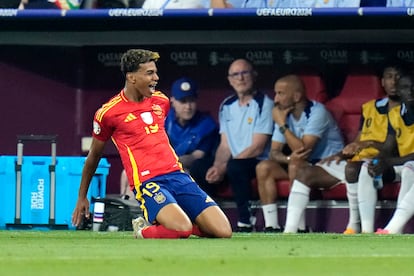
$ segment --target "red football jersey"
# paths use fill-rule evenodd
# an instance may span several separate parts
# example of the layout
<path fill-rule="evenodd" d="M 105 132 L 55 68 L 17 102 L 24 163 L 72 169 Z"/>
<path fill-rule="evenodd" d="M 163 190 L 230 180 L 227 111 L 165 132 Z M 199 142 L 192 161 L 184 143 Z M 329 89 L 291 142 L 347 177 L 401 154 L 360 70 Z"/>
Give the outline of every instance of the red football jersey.
<path fill-rule="evenodd" d="M 111 137 L 118 150 L 131 186 L 138 186 L 144 181 L 157 176 L 182 169 L 177 156 L 170 144 L 168 137 L 165 131 L 164 123 L 170 107 L 170 103 L 168 97 L 158 91 L 154 93 L 152 97 L 146 98 L 141 102 L 132 102 L 125 97 L 123 89 L 119 94 L 115 96 L 102 106 L 96 113 L 94 119 L 93 137 L 102 141 L 108 141 Z"/>

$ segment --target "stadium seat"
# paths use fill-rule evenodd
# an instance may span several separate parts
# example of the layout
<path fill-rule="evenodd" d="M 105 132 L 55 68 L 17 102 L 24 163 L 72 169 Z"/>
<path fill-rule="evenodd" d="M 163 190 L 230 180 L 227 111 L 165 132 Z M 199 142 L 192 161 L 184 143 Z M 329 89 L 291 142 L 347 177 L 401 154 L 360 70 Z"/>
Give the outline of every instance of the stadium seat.
<path fill-rule="evenodd" d="M 218 123 L 218 111 L 221 103 L 227 96 L 231 95 L 229 90 L 227 89 L 200 89 L 199 91 L 197 103 L 199 111 L 208 112 Z"/>
<path fill-rule="evenodd" d="M 399 191 L 400 189 L 400 183 L 398 180 L 397 182 L 385 183 L 385 184 L 382 189 L 378 191 L 378 199 L 383 200 L 397 200 Z"/>
<path fill-rule="evenodd" d="M 328 100 L 328 96 L 325 85 L 322 79 L 319 75 L 313 74 L 300 74 L 299 76 L 304 83 L 304 84 L 306 88 L 307 95 L 309 99 L 318 101 L 319 102 L 324 103 Z"/>
<path fill-rule="evenodd" d="M 233 193 L 230 186 L 228 182 L 223 182 L 219 184 L 218 185 L 217 191 L 215 196 L 221 199 L 225 199 L 229 200 L 233 198 Z"/>
<path fill-rule="evenodd" d="M 323 200 L 324 199 L 331 200 L 347 200 L 347 196 L 346 185 L 343 183 L 341 183 L 335 186 L 330 189 L 324 190 L 321 191 Z"/>
<path fill-rule="evenodd" d="M 400 187 L 400 182 L 392 182 L 390 183 L 386 183 L 382 189 L 378 191 L 378 199 L 381 200 L 390 200 L 392 201 L 397 200 Z M 340 184 L 328 190 L 323 190 L 322 193 L 322 199 L 333 200 L 347 200 L 346 193 L 347 193 L 346 189 L 346 185 L 344 183 L 340 183 Z"/>
<path fill-rule="evenodd" d="M 382 97 L 384 94 L 383 89 L 381 85 L 380 80 L 376 75 L 368 73 L 352 73 L 347 76 L 343 87 L 339 95 L 327 102 L 326 105 L 337 121 L 342 131 L 346 143 L 353 141 L 357 135 L 359 128 L 362 104 L 370 100 Z"/>
<path fill-rule="evenodd" d="M 291 184 L 289 180 L 287 179 L 283 180 L 276 181 L 277 192 L 278 194 L 278 198 L 288 198 L 290 192 L 290 188 Z"/>
<path fill-rule="evenodd" d="M 346 78 L 342 89 L 339 95 L 326 103 L 327 107 L 336 119 L 344 137 L 345 144 L 352 142 L 358 134 L 359 130 L 361 115 L 361 105 L 370 100 L 383 97 L 384 93 L 379 77 L 369 72 L 357 72 L 353 73 L 350 73 Z M 344 182 L 330 189 L 322 192 L 324 199 L 341 200 L 346 200 L 346 188 Z"/>

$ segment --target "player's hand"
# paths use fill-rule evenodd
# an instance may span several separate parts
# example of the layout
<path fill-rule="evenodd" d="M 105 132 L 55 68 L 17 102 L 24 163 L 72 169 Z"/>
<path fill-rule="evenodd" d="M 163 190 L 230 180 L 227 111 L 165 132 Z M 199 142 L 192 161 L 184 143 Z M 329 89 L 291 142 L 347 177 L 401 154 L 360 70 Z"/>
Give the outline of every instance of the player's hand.
<path fill-rule="evenodd" d="M 336 162 L 334 163 L 339 164 L 343 159 L 344 161 L 344 156 L 340 153 L 329 156 L 323 159 L 318 162 L 320 164 L 325 164 L 329 166 L 332 162 Z"/>
<path fill-rule="evenodd" d="M 276 104 L 272 110 L 272 117 L 275 123 L 276 123 L 280 126 L 286 124 L 288 114 L 294 109 L 294 106 L 282 109 L 280 106 L 281 105 Z"/>
<path fill-rule="evenodd" d="M 345 155 L 354 155 L 356 154 L 361 150 L 359 145 L 360 144 L 353 142 L 347 145 L 343 148 L 342 153 Z"/>
<path fill-rule="evenodd" d="M 221 173 L 218 167 L 212 166 L 214 167 L 209 168 L 206 174 L 206 181 L 211 184 L 217 183 L 222 181 L 224 178 L 224 173 Z"/>
<path fill-rule="evenodd" d="M 291 160 L 307 160 L 310 155 L 310 154 L 312 150 L 310 149 L 306 149 L 303 147 L 300 148 L 292 152 L 290 156 Z"/>
<path fill-rule="evenodd" d="M 87 198 L 79 198 L 78 200 L 75 208 L 72 215 L 72 225 L 75 226 L 79 226 L 81 223 L 84 217 L 87 218 L 89 218 L 90 214 L 89 206 L 89 202 Z"/>

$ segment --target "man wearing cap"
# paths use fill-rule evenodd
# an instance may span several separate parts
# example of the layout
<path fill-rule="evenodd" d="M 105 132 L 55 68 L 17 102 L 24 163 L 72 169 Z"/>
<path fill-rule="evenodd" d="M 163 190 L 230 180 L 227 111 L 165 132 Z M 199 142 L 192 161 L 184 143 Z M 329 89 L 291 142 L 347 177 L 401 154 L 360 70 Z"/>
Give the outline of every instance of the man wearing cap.
<path fill-rule="evenodd" d="M 186 77 L 182 77 L 174 82 L 171 88 L 171 108 L 167 116 L 165 123 L 165 128 L 171 144 L 179 158 L 179 160 L 182 164 L 184 169 L 189 172 L 199 185 L 202 188 L 211 195 L 214 195 L 215 186 L 209 185 L 204 178 L 207 168 L 213 163 L 214 153 L 219 141 L 218 128 L 216 121 L 209 115 L 201 112 L 197 109 L 197 97 L 198 87 L 195 81 Z M 121 175 L 121 195 L 128 195 L 128 198 L 134 199 L 128 188 L 129 184 L 124 170 Z M 200 164 L 193 170 L 191 169 L 194 163 Z"/>
<path fill-rule="evenodd" d="M 194 80 L 184 77 L 175 81 L 171 88 L 171 104 L 172 108 L 167 116 L 165 126 L 171 144 L 175 150 L 185 170 L 190 169 L 195 160 L 214 154 L 214 150 L 218 142 L 218 126 L 212 117 L 197 110 L 197 93 L 198 87 Z"/>

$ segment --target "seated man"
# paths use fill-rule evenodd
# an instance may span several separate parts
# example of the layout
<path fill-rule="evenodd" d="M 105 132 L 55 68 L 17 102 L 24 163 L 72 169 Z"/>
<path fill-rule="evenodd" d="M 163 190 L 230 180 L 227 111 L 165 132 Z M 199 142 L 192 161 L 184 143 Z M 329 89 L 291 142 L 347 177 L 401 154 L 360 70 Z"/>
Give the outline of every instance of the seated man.
<path fill-rule="evenodd" d="M 237 231 L 242 232 L 251 232 L 255 224 L 255 217 L 251 215 L 250 201 L 252 193 L 251 188 L 251 180 L 256 177 L 255 168 L 257 164 L 268 156 L 270 145 L 270 138 L 273 128 L 273 123 L 270 116 L 273 105 L 272 101 L 267 95 L 256 88 L 257 72 L 254 68 L 251 62 L 245 59 L 236 59 L 229 65 L 227 78 L 235 93 L 227 98 L 222 102 L 219 112 L 220 132 L 220 143 L 216 152 L 213 165 L 208 169 L 205 178 L 207 182 L 212 184 L 219 183 L 226 177 L 231 187 L 237 207 L 238 216 Z"/>
<path fill-rule="evenodd" d="M 171 88 L 172 97 L 171 98 L 171 104 L 172 108 L 167 117 L 165 127 L 171 143 L 177 154 L 185 170 L 189 170 L 193 164 L 195 160 L 200 159 L 208 155 L 213 155 L 219 139 L 218 126 L 214 119 L 210 116 L 197 110 L 197 85 L 192 79 L 186 78 L 180 78 L 174 82 Z"/>
<path fill-rule="evenodd" d="M 318 188 L 329 189 L 341 182 L 345 182 L 347 186 L 347 193 L 349 204 L 350 215 L 348 224 L 346 233 L 350 232 L 354 233 L 360 230 L 359 220 L 357 190 L 359 186 L 354 183 L 347 183 L 345 175 L 347 160 L 352 158 L 352 162 L 357 162 L 364 159 L 375 157 L 378 153 L 378 149 L 382 147 L 387 135 L 383 130 L 388 128 L 387 114 L 394 108 L 399 106 L 399 102 L 397 97 L 395 97 L 395 83 L 399 76 L 399 71 L 395 66 L 391 66 L 384 69 L 382 79 L 382 84 L 388 96 L 383 99 L 370 101 L 362 106 L 361 131 L 355 141 L 349 144 L 340 152 L 323 160 L 315 166 L 303 166 L 299 168 L 292 186 L 288 201 L 287 218 L 284 232 L 289 233 L 294 233 L 298 231 L 299 223 L 309 200 L 309 196 L 311 188 Z M 356 165 L 353 169 L 360 168 Z"/>
<path fill-rule="evenodd" d="M 366 185 L 367 166 L 373 158 L 379 154 L 378 150 L 374 148 L 366 148 L 366 144 L 373 140 L 379 142 L 384 142 L 388 134 L 384 130 L 388 121 L 387 113 L 394 111 L 399 112 L 401 102 L 400 97 L 397 93 L 396 84 L 400 75 L 401 69 L 397 66 L 392 65 L 385 67 L 381 81 L 387 97 L 378 101 L 373 100 L 363 105 L 363 117 L 367 120 L 362 123 L 366 126 L 357 138 L 360 142 L 351 144 L 344 152 L 345 155 L 352 155 L 355 151 L 357 153 L 347 164 L 345 170 L 345 175 L 347 183 L 347 194 L 350 207 L 350 217 L 348 226 L 343 234 L 354 234 L 360 231 L 364 233 L 372 233 L 374 229 L 375 208 L 377 200 L 377 190 L 372 184 Z M 388 169 L 383 176 L 386 182 L 392 181 L 395 175 L 392 169 Z M 368 127 L 370 121 L 374 121 L 371 128 Z M 374 108 L 378 108 L 379 113 L 375 112 Z M 389 155 L 396 155 L 392 151 Z"/>
<path fill-rule="evenodd" d="M 171 91 L 171 109 L 166 118 L 165 127 L 167 133 L 171 144 L 175 151 L 185 171 L 189 172 L 194 162 L 201 159 L 209 160 L 211 166 L 212 160 L 219 139 L 218 126 L 214 119 L 209 115 L 197 110 L 197 104 L 198 88 L 195 81 L 186 77 L 177 80 L 172 84 Z M 205 182 L 204 177 L 206 170 L 200 179 L 195 179 L 200 186 L 208 192 L 214 192 L 212 185 L 203 185 Z M 121 176 L 121 191 L 126 192 L 126 187 L 129 187 L 124 171 Z"/>
<path fill-rule="evenodd" d="M 295 75 L 287 75 L 277 80 L 274 87 L 275 95 L 274 101 L 276 106 L 273 109 L 273 118 L 275 126 L 272 138 L 271 152 L 268 160 L 264 160 L 259 163 L 256 168 L 259 195 L 263 210 L 265 225 L 265 232 L 276 232 L 281 231 L 278 221 L 276 200 L 277 194 L 275 181 L 289 178 L 292 182 L 296 175 L 296 169 L 304 163 L 315 163 L 323 158 L 333 155 L 343 148 L 343 142 L 340 130 L 335 121 L 331 115 L 322 104 L 315 101 L 311 101 L 306 97 L 306 93 L 304 85 L 300 78 Z M 295 153 L 290 155 L 286 154 L 286 147 L 291 152 Z"/>
<path fill-rule="evenodd" d="M 414 214 L 414 88 L 414 75 L 412 74 L 403 75 L 398 82 L 397 89 L 403 103 L 401 109 L 401 113 L 395 112 L 390 113 L 390 124 L 398 135 L 393 136 L 391 141 L 397 144 L 400 157 L 392 157 L 381 155 L 378 159 L 377 165 L 370 164 L 368 171 L 370 176 L 382 174 L 387 167 L 392 167 L 397 175 L 401 177 L 401 185 L 397 203 L 397 207 L 391 219 L 384 229 L 378 229 L 375 234 L 401 234 L 404 227 Z M 367 182 L 368 185 L 373 182 Z"/>

